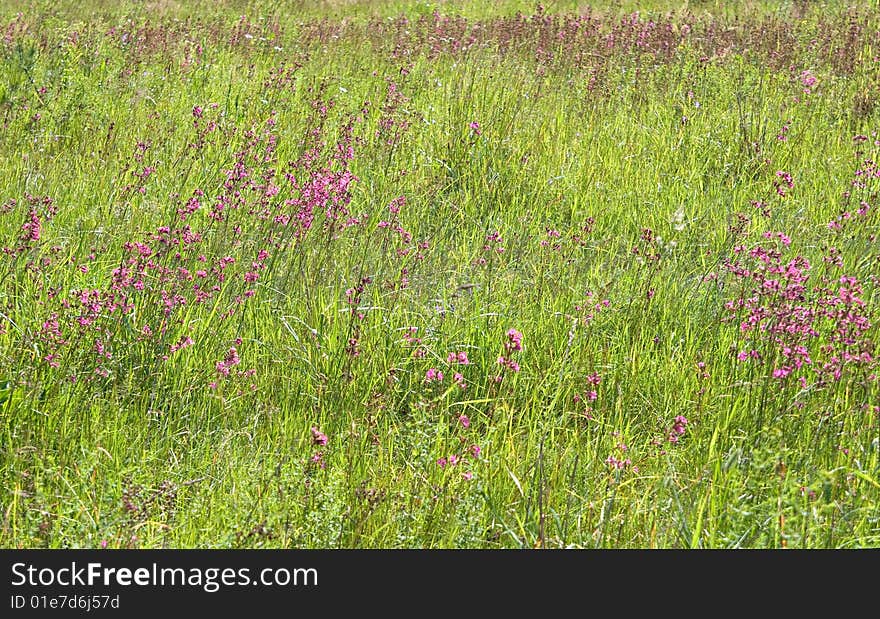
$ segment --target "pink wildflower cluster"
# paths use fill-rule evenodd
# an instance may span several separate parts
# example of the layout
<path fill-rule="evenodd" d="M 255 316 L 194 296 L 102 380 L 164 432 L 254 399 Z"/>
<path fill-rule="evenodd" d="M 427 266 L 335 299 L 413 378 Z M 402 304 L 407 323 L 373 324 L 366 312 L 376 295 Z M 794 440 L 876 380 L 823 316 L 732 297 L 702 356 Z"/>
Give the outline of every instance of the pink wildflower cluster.
<path fill-rule="evenodd" d="M 240 363 L 240 359 L 236 347 L 230 347 L 224 359 L 216 363 L 216 369 L 217 373 L 224 377 L 228 377 L 230 373 L 230 369 Z"/>
<path fill-rule="evenodd" d="M 800 82 L 804 89 L 803 92 L 806 94 L 810 94 L 818 81 L 817 77 L 808 69 L 801 71 L 799 78 Z"/>
<path fill-rule="evenodd" d="M 573 398 L 575 404 L 583 404 L 584 408 L 583 415 L 588 419 L 592 419 L 592 414 L 593 410 L 590 404 L 598 399 L 598 393 L 597 388 L 602 380 L 601 375 L 597 372 L 593 372 L 585 377 L 586 387 L 585 391 L 576 393 Z"/>
<path fill-rule="evenodd" d="M 508 341 L 505 345 L 506 350 L 510 353 L 522 350 L 522 333 L 512 328 L 507 331 L 507 337 Z"/>
<path fill-rule="evenodd" d="M 506 333 L 507 340 L 504 345 L 505 354 L 499 356 L 497 363 L 502 366 L 502 368 L 510 371 L 516 373 L 520 371 L 520 364 L 512 358 L 512 355 L 522 350 L 522 333 L 515 329 L 511 328 Z M 501 374 L 494 379 L 499 382 L 503 379 Z"/>
<path fill-rule="evenodd" d="M 466 352 L 450 352 L 446 358 L 446 362 L 450 365 L 466 365 L 470 364 Z M 442 370 L 431 367 L 425 374 L 425 383 L 443 382 L 444 375 Z M 464 376 L 461 372 L 453 372 L 452 379 L 455 384 L 462 389 L 468 388 Z"/>
<path fill-rule="evenodd" d="M 220 380 L 233 378 L 232 368 L 240 365 L 241 360 L 236 347 L 243 341 L 239 338 L 235 340 L 236 345 L 229 348 L 224 358 L 215 364 L 215 370 L 218 378 L 209 384 L 210 389 L 217 389 L 219 385 Z M 253 377 L 256 373 L 256 369 L 252 368 L 245 370 L 236 370 L 234 377 L 247 379 Z M 249 386 L 252 391 L 256 389 L 255 383 Z M 186 344 L 188 339 L 184 337 L 181 343 Z"/>
<path fill-rule="evenodd" d="M 405 134 L 411 126 L 409 108 L 407 104 L 410 100 L 401 89 L 401 84 L 390 77 L 386 77 L 386 88 L 385 97 L 380 107 L 381 116 L 378 121 L 378 127 L 375 136 L 381 147 L 387 149 L 394 149 L 400 142 Z M 402 73 L 404 77 L 408 72 L 405 68 Z"/>
<path fill-rule="evenodd" d="M 232 163 L 207 182 L 215 188 L 213 196 L 196 187 L 189 196 L 170 195 L 176 217 L 167 224 L 121 243 L 118 257 L 110 256 L 111 270 L 104 276 L 95 273 L 95 281 L 107 281 L 101 289 L 53 290 L 47 297 L 47 323 L 43 333 L 35 334 L 45 364 L 59 370 L 63 357 L 69 359 L 69 380 L 76 380 L 76 374 L 110 376 L 110 362 L 135 367 L 147 374 L 155 373 L 157 365 L 188 348 L 217 346 L 212 338 L 196 337 L 206 315 L 221 323 L 240 311 L 242 305 L 257 294 L 257 285 L 270 275 L 271 256 L 292 249 L 317 222 L 322 224 L 329 237 L 353 223 L 348 208 L 351 184 L 357 179 L 347 170 L 353 155 L 353 118 L 342 125 L 336 145 L 327 141 L 322 124 L 314 123 L 299 157 L 286 163 L 278 161 L 275 111 L 264 122 L 245 129 L 213 121 L 216 104 L 196 105 L 191 114 L 198 137 L 190 146 L 199 151 L 210 142 L 234 152 Z M 148 160 L 153 144 L 139 140 L 119 176 L 119 200 L 136 209 L 147 186 L 159 174 L 156 163 Z M 5 253 L 21 253 L 45 240 L 47 224 L 56 210 L 50 199 L 28 197 L 29 213 L 16 247 L 4 248 Z M 229 377 L 238 353 L 227 353 L 213 367 L 220 379 Z M 92 273 L 93 265 L 70 258 L 79 273 Z M 92 248 L 89 261 L 96 261 L 95 254 L 113 252 L 111 247 Z M 218 221 L 223 223 L 223 235 L 208 234 Z M 196 212 L 205 212 L 205 218 L 193 217 Z"/>
<path fill-rule="evenodd" d="M 425 376 L 425 383 L 442 382 L 444 378 L 444 373 L 436 368 L 432 367 L 433 368 L 428 369 Z"/>
<path fill-rule="evenodd" d="M 454 372 L 453 377 L 454 382 L 459 388 L 463 390 L 467 388 L 467 385 L 464 376 L 459 372 Z"/>
<path fill-rule="evenodd" d="M 447 363 L 451 365 L 456 364 L 467 365 L 470 363 L 468 357 L 467 352 L 463 351 L 457 352 L 449 352 L 447 355 Z"/>
<path fill-rule="evenodd" d="M 366 317 L 359 307 L 362 301 L 362 296 L 368 285 L 372 283 L 372 279 L 368 276 L 362 276 L 356 287 L 346 289 L 345 293 L 351 319 L 350 324 L 350 332 L 346 348 L 346 353 L 352 358 L 360 356 L 360 345 L 361 329 L 360 324 Z"/>
<path fill-rule="evenodd" d="M 558 253 L 564 259 L 567 264 L 571 264 L 577 256 L 576 250 L 587 246 L 589 236 L 593 231 L 596 220 L 592 217 L 587 217 L 584 223 L 578 228 L 564 232 L 555 227 L 545 227 L 545 235 L 539 240 L 539 246 L 547 250 Z"/>
<path fill-rule="evenodd" d="M 24 222 L 20 227 L 20 231 L 16 245 L 9 247 L 2 247 L 2 253 L 12 256 L 16 256 L 35 248 L 43 238 L 43 227 L 56 215 L 58 210 L 53 200 L 48 196 L 35 196 L 26 193 L 24 202 L 27 206 L 27 214 Z M 10 212 L 19 202 L 13 199 L 4 204 L 1 212 Z"/>
<path fill-rule="evenodd" d="M 725 303 L 726 314 L 724 321 L 737 322 L 742 340 L 741 348 L 734 353 L 739 361 L 768 364 L 771 377 L 782 380 L 795 375 L 802 389 L 808 385 L 806 370 L 810 367 L 818 385 L 840 381 L 846 367 L 870 369 L 876 366 L 871 338 L 868 332 L 871 326 L 861 281 L 853 276 L 826 273 L 810 284 L 813 267 L 807 259 L 799 255 L 787 259 L 782 251 L 792 243 L 785 234 L 768 232 L 763 235 L 770 243 L 759 244 L 749 249 L 741 245 L 735 248 L 736 259 L 727 261 L 724 267 L 740 284 L 736 297 Z M 827 268 L 836 269 L 833 252 L 829 252 L 831 259 Z"/>
<path fill-rule="evenodd" d="M 619 458 L 612 454 L 607 457 L 606 463 L 609 467 L 616 470 L 621 470 L 625 468 L 631 464 L 631 459 L 627 458 Z"/>
<path fill-rule="evenodd" d="M 317 426 L 311 426 L 312 445 L 316 447 L 325 447 L 329 441 L 327 435 L 320 431 Z M 310 462 L 322 469 L 326 469 L 326 462 L 324 458 L 324 451 L 320 449 L 315 451 L 310 458 Z"/>
<path fill-rule="evenodd" d="M 593 321 L 597 314 L 610 307 L 611 303 L 609 299 L 603 299 L 599 301 L 595 301 L 595 294 L 588 290 L 585 294 L 585 300 L 581 303 L 575 304 L 574 309 L 580 316 L 579 320 L 584 325 L 588 325 Z"/>
<path fill-rule="evenodd" d="M 478 258 L 474 261 L 474 265 L 486 265 L 494 254 L 502 254 L 506 251 L 503 245 L 503 239 L 499 231 L 493 231 L 486 236 L 485 241 L 482 247 L 482 251 L 483 255 Z"/>
<path fill-rule="evenodd" d="M 548 248 L 554 251 L 559 251 L 562 246 L 559 241 L 561 234 L 558 230 L 550 228 L 546 228 L 546 238 L 542 239 L 539 243 L 541 247 Z"/>
<path fill-rule="evenodd" d="M 631 466 L 632 462 L 628 454 L 629 449 L 627 445 L 621 442 L 616 445 L 613 453 L 609 454 L 604 463 L 613 471 L 622 471 Z M 638 474 L 639 470 L 638 466 L 633 466 L 632 471 Z"/>
<path fill-rule="evenodd" d="M 674 418 L 672 426 L 667 435 L 667 440 L 673 444 L 677 444 L 686 431 L 689 422 L 683 415 L 679 415 Z"/>
<path fill-rule="evenodd" d="M 442 469 L 464 465 L 469 457 L 473 461 L 477 461 L 482 451 L 479 445 L 473 443 L 468 450 L 466 455 L 453 454 L 443 457 L 438 458 L 437 462 L 437 466 Z M 471 480 L 474 476 L 472 470 L 467 470 L 462 473 L 462 477 L 466 480 Z"/>
<path fill-rule="evenodd" d="M 787 142 L 789 138 L 788 139 L 788 134 L 790 130 L 791 124 L 791 120 L 787 120 L 781 127 L 779 132 L 776 137 L 777 141 L 782 142 Z"/>
<path fill-rule="evenodd" d="M 466 351 L 453 352 L 455 351 L 447 353 L 447 364 L 451 366 L 460 365 L 469 365 L 470 363 Z M 453 374 L 453 382 L 461 389 L 466 389 L 467 385 L 464 376 L 461 372 L 455 371 Z"/>
<path fill-rule="evenodd" d="M 312 426 L 311 429 L 312 441 L 313 445 L 320 446 L 326 446 L 328 442 L 328 438 L 326 434 L 320 431 L 317 426 Z"/>
<path fill-rule="evenodd" d="M 405 343 L 412 346 L 412 356 L 416 358 L 423 358 L 428 353 L 422 343 L 422 338 L 416 336 L 419 327 L 411 326 L 407 328 L 403 338 Z"/>
<path fill-rule="evenodd" d="M 850 182 L 851 188 L 843 194 L 844 205 L 839 214 L 826 225 L 831 231 L 840 232 L 850 227 L 865 228 L 869 226 L 868 219 L 873 210 L 871 203 L 876 199 L 880 176 L 880 164 L 870 159 L 866 159 L 856 169 Z M 861 141 L 868 140 L 867 136 L 855 136 Z"/>
<path fill-rule="evenodd" d="M 783 198 L 787 196 L 787 191 L 794 187 L 794 182 L 790 173 L 786 171 L 780 170 L 776 172 L 776 180 L 774 181 L 773 186 L 778 196 Z"/>
<path fill-rule="evenodd" d="M 392 256 L 399 261 L 399 277 L 396 281 L 390 280 L 383 283 L 384 288 L 391 290 L 402 290 L 409 287 L 411 270 L 417 264 L 425 259 L 425 253 L 431 246 L 429 240 L 414 240 L 411 232 L 404 228 L 399 219 L 401 209 L 406 203 L 406 196 L 399 196 L 390 202 L 388 206 L 390 214 L 388 219 L 380 220 L 377 225 L 380 230 L 385 230 L 385 239 L 383 243 L 383 248 L 391 245 L 390 234 L 394 233 L 396 247 Z"/>

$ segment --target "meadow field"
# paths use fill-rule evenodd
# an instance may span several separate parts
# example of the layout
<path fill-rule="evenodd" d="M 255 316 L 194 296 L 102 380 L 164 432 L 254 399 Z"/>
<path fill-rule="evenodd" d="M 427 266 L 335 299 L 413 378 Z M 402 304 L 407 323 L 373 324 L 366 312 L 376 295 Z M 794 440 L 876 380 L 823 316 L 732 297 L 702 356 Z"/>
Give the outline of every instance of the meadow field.
<path fill-rule="evenodd" d="M 880 8 L 876 3 L 795 0 L 528 2 L 326 0 L 322 2 L 0 0 L 0 547 L 21 548 L 837 548 L 880 547 L 880 330 Z"/>

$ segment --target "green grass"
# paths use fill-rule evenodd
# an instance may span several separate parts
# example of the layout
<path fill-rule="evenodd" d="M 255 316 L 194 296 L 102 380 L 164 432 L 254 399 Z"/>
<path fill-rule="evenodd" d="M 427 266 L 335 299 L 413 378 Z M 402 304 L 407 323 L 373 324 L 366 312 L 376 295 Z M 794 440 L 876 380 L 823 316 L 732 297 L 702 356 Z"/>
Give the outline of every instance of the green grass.
<path fill-rule="evenodd" d="M 33 2 L 19 18 L 15 2 L 0 6 L 0 328 L 0 545 L 7 547 L 515 547 L 807 548 L 880 546 L 880 393 L 876 379 L 880 182 L 865 162 L 879 159 L 880 12 L 866 3 L 847 9 L 834 3 L 596 2 L 590 12 L 599 33 L 570 44 L 549 15 L 583 12 L 576 2 L 547 3 L 544 16 L 530 18 L 532 3 L 325 2 L 274 12 L 272 3 Z M 736 278 L 724 265 L 736 259 L 753 272 L 762 268 L 755 247 L 779 251 L 782 268 L 799 255 L 810 262 L 805 292 L 793 303 L 810 311 L 844 312 L 815 321 L 805 343 L 813 362 L 779 379 L 785 347 L 765 332 L 743 332 L 724 304 L 752 296 L 753 280 Z M 347 191 L 347 214 L 335 221 L 318 211 L 308 232 L 272 219 L 302 195 L 284 175 L 341 175 L 347 167 L 356 178 Z M 143 269 L 141 290 L 121 284 L 129 309 L 107 307 L 124 267 Z M 783 296 L 764 291 L 759 302 L 782 324 Z M 635 7 L 647 42 L 623 45 Z M 350 162 L 333 156 L 349 125 L 353 152 Z M 507 352 L 509 328 L 522 332 L 522 351 Z M 202 302 L 192 286 L 202 281 L 218 287 Z M 81 302 L 82 291 L 101 291 L 98 309 Z M 195 196 L 202 206 L 183 221 L 178 212 Z M 842 364 L 838 379 L 832 367 L 843 352 L 862 357 Z M 737 361 L 737 353 L 755 349 L 763 362 Z M 39 239 L 26 240 L 32 216 L 40 221 Z M 462 351 L 469 365 L 448 364 L 447 353 Z M 233 346 L 241 361 L 219 372 Z M 836 323 L 865 321 L 841 337 Z M 519 373 L 498 364 L 499 355 L 518 362 Z M 425 382 L 431 367 L 445 373 L 441 382 Z M 388 205 L 400 195 L 406 200 L 396 217 Z M 181 229 L 201 235 L 184 248 Z M 846 304 L 841 286 L 855 290 L 857 301 Z M 761 234 L 784 232 L 790 247 Z M 222 221 L 207 215 L 223 199 Z"/>

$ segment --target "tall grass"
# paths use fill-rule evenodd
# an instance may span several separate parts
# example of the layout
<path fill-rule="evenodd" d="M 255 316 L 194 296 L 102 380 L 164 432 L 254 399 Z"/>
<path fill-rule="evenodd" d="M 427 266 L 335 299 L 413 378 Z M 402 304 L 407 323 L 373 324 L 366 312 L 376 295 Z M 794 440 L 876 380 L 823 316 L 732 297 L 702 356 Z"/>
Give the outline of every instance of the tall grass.
<path fill-rule="evenodd" d="M 816 3 L 759 2 L 735 12 L 709 1 L 674 11 L 661 1 L 632 14 L 627 3 L 533 7 L 511 2 L 487 12 L 481 3 L 327 3 L 295 13 L 260 5 L 93 4 L 37 2 L 21 14 L 4 4 L 0 26 L 0 422 L 0 544 L 10 547 L 848 547 L 880 544 L 880 392 L 877 385 L 878 242 L 880 13 L 866 5 L 835 9 Z"/>

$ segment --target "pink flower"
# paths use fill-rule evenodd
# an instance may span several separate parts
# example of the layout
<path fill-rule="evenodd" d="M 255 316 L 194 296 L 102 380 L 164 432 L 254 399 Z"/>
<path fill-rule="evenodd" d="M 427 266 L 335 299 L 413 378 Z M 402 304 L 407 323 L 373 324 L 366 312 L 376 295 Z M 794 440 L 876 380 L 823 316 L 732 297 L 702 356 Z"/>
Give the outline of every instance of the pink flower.
<path fill-rule="evenodd" d="M 194 342 L 191 337 L 185 336 L 181 336 L 177 343 L 170 345 L 170 352 L 173 353 L 178 351 L 189 346 L 193 346 Z"/>
<path fill-rule="evenodd" d="M 522 333 L 512 328 L 507 331 L 507 341 L 505 344 L 505 350 L 508 354 L 522 350 Z M 509 369 L 514 372 L 519 372 L 520 368 L 519 364 L 511 358 L 500 355 L 498 358 L 497 363 Z M 500 378 L 496 376 L 496 382 L 500 382 Z"/>
<path fill-rule="evenodd" d="M 481 134 L 481 130 L 480 125 L 478 122 L 474 121 L 469 124 L 469 128 L 478 136 L 482 135 Z"/>
<path fill-rule="evenodd" d="M 449 352 L 447 356 L 447 363 L 453 364 L 469 365 L 469 360 L 466 352 L 462 351 L 460 352 Z"/>
<path fill-rule="evenodd" d="M 506 346 L 508 351 L 518 351 L 522 350 L 522 333 L 512 328 L 507 331 L 508 342 Z"/>
<path fill-rule="evenodd" d="M 389 203 L 389 210 L 393 215 L 399 214 L 401 207 L 405 204 L 406 200 L 405 196 L 400 196 L 396 198 Z"/>
<path fill-rule="evenodd" d="M 224 360 L 216 363 L 216 369 L 219 374 L 223 376 L 229 376 L 230 372 L 230 368 L 240 363 L 240 358 L 235 347 L 230 347 Z"/>
<path fill-rule="evenodd" d="M 628 459 L 619 459 L 613 455 L 609 455 L 605 462 L 611 468 L 617 470 L 621 470 L 630 465 L 632 460 Z"/>
<path fill-rule="evenodd" d="M 773 378 L 783 378 L 787 376 L 791 373 L 791 368 L 787 366 L 782 366 L 784 367 L 773 369 Z"/>
<path fill-rule="evenodd" d="M 467 386 L 464 377 L 461 373 L 454 373 L 453 379 L 456 384 L 462 389 L 466 389 Z"/>
<path fill-rule="evenodd" d="M 667 439 L 670 443 L 675 444 L 679 443 L 679 438 L 685 434 L 686 428 L 689 422 L 684 416 L 679 415 L 674 418 L 672 427 L 668 435 Z"/>
<path fill-rule="evenodd" d="M 806 88 L 809 88 L 813 86 L 818 82 L 817 78 L 813 75 L 811 71 L 807 69 L 801 72 L 800 77 L 801 84 Z"/>
<path fill-rule="evenodd" d="M 464 479 L 469 481 L 473 479 L 473 474 L 471 471 L 467 471 L 463 473 L 463 477 Z"/>
<path fill-rule="evenodd" d="M 441 382 L 444 377 L 443 372 L 435 368 L 431 368 L 427 370 L 425 378 L 425 382 Z"/>
<path fill-rule="evenodd" d="M 316 464 L 318 464 L 321 469 L 323 469 L 327 466 L 324 460 L 324 456 L 323 452 L 319 451 L 311 456 L 311 461 Z"/>
<path fill-rule="evenodd" d="M 470 421 L 468 417 L 466 415 L 462 414 L 458 419 L 458 420 L 464 428 L 468 428 L 470 425 Z"/>
<path fill-rule="evenodd" d="M 311 429 L 312 439 L 312 443 L 315 445 L 323 446 L 327 445 L 328 441 L 327 435 L 323 433 L 314 425 Z"/>

